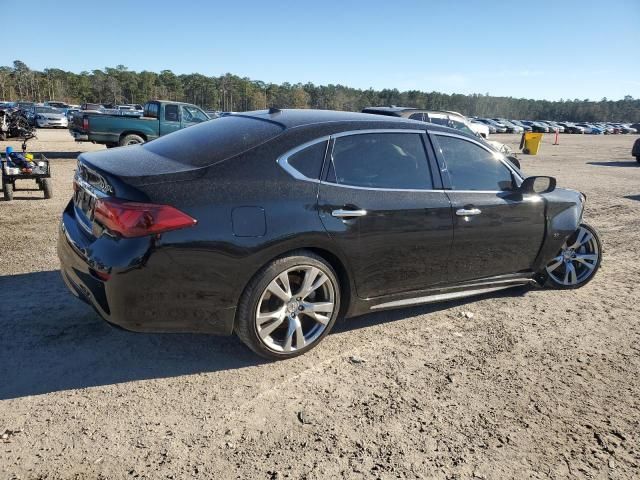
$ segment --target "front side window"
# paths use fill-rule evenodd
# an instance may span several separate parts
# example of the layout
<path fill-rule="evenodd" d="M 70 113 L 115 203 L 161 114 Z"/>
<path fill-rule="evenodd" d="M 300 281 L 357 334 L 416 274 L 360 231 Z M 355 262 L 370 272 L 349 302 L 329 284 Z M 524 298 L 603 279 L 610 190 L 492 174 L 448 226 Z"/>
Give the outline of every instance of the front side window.
<path fill-rule="evenodd" d="M 437 140 L 443 154 L 452 184 L 453 190 L 496 191 L 508 191 L 513 189 L 513 180 L 511 172 L 493 153 L 472 142 L 459 138 L 441 135 L 437 135 Z"/>
<path fill-rule="evenodd" d="M 194 123 L 201 123 L 210 119 L 200 110 L 194 107 L 188 106 L 183 106 L 183 118 L 185 122 Z"/>
<path fill-rule="evenodd" d="M 345 136 L 336 138 L 332 154 L 332 160 L 328 177 L 328 181 L 351 186 L 374 188 L 403 189 L 433 189 L 429 167 L 421 135 L 410 133 L 371 133 Z"/>

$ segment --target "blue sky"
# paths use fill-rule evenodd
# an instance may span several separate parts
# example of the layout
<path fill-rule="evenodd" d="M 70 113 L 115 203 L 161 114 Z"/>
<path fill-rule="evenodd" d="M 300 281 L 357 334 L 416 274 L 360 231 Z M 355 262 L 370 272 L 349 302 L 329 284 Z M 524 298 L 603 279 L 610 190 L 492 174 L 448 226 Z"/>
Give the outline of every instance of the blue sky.
<path fill-rule="evenodd" d="M 640 96 L 640 0 L 566 0 L 560 1 L 538 0 L 534 2 L 485 0 L 432 1 L 406 0 L 225 1 L 127 0 L 90 1 L 0 0 L 5 36 L 10 32 L 13 38 L 0 50 L 0 65 L 9 65 L 18 58 L 35 70 L 53 66 L 77 72 L 122 64 L 130 69 L 218 75 L 228 72 L 267 82 L 312 82 L 318 84 L 338 83 L 360 88 L 390 88 L 552 99 L 619 99 L 625 95 Z"/>

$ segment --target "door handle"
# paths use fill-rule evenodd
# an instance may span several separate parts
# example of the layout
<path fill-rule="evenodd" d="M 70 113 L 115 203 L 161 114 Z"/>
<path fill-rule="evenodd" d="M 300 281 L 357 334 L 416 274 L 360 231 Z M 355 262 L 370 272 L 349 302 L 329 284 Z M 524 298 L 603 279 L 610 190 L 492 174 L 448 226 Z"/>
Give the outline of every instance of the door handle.
<path fill-rule="evenodd" d="M 361 217 L 367 215 L 367 211 L 362 209 L 354 210 L 342 209 L 332 210 L 332 216 L 339 218 L 350 218 Z"/>
<path fill-rule="evenodd" d="M 481 210 L 477 208 L 471 208 L 469 209 L 463 208 L 456 210 L 456 215 L 461 216 L 470 216 L 477 215 L 481 214 Z"/>

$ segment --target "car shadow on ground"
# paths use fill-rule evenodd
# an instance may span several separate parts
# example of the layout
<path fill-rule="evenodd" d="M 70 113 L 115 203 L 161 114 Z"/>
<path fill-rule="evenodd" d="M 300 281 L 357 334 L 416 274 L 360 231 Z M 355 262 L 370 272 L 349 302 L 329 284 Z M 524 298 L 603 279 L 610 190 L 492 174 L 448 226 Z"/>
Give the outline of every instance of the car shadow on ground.
<path fill-rule="evenodd" d="M 632 195 L 624 196 L 624 198 L 632 200 L 640 201 L 640 194 L 636 195 Z"/>
<path fill-rule="evenodd" d="M 63 390 L 113 384 L 130 381 L 233 369 L 259 364 L 263 361 L 247 349 L 234 337 L 187 334 L 135 334 L 109 326 L 88 306 L 71 295 L 67 290 L 58 270 L 0 277 L 0 400 Z"/>
<path fill-rule="evenodd" d="M 234 337 L 221 337 L 199 334 L 137 334 L 114 328 L 102 320 L 90 307 L 71 295 L 61 279 L 60 272 L 56 270 L 0 277 L 0 400 L 65 390 L 113 384 L 132 381 L 235 369 L 267 363 L 251 352 Z M 383 323 L 400 320 L 449 308 L 466 303 L 462 300 L 458 301 L 374 313 L 340 322 L 334 330 L 338 334 Z M 514 288 L 504 295 L 522 295 L 527 289 Z M 466 301 L 471 302 L 482 297 L 474 297 Z"/>
<path fill-rule="evenodd" d="M 588 165 L 600 166 L 619 167 L 633 167 L 635 168 L 640 167 L 639 163 L 632 159 L 628 161 L 620 161 L 598 162 L 587 162 Z"/>

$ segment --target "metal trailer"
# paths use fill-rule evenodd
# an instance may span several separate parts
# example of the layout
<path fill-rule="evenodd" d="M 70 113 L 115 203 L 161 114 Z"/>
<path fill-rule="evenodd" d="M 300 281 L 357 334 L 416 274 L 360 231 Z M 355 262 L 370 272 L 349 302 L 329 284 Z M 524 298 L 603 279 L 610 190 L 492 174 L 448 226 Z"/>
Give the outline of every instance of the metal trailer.
<path fill-rule="evenodd" d="M 0 160 L 0 164 L 2 175 L 2 187 L 5 201 L 12 201 L 16 187 L 16 180 L 35 180 L 39 190 L 43 191 L 44 199 L 50 199 L 53 195 L 50 166 L 50 161 L 43 154 L 39 154 L 38 158 L 34 158 L 33 162 L 36 164 L 36 168 L 32 169 L 31 174 L 15 168 L 8 167 L 7 159 Z"/>

